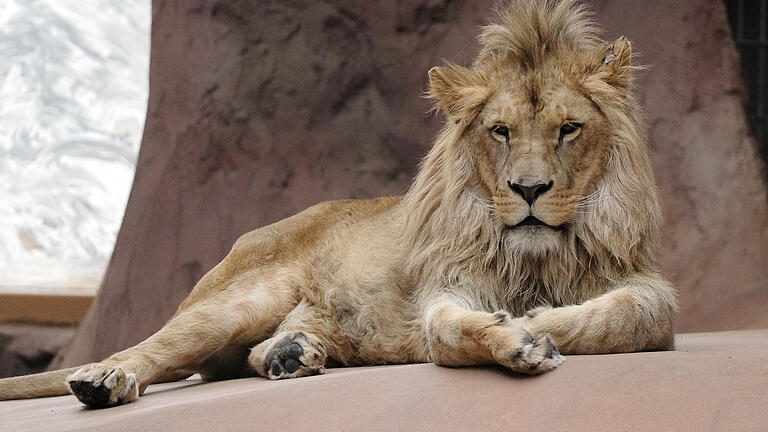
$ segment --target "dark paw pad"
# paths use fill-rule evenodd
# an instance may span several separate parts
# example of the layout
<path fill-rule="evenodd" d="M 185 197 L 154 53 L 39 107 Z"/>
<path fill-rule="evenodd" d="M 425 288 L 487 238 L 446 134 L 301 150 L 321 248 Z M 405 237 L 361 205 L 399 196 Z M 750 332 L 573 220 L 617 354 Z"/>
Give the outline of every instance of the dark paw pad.
<path fill-rule="evenodd" d="M 285 374 L 294 374 L 305 364 L 300 360 L 304 354 L 304 350 L 299 341 L 307 341 L 306 335 L 299 333 L 294 335 L 285 337 L 274 345 L 265 358 L 265 369 L 268 373 L 269 378 L 274 379 L 281 378 Z"/>
<path fill-rule="evenodd" d="M 80 401 L 90 408 L 102 408 L 110 406 L 110 400 L 111 390 L 101 383 L 96 384 L 96 383 L 85 381 L 70 381 L 69 384 L 73 392 Z"/>

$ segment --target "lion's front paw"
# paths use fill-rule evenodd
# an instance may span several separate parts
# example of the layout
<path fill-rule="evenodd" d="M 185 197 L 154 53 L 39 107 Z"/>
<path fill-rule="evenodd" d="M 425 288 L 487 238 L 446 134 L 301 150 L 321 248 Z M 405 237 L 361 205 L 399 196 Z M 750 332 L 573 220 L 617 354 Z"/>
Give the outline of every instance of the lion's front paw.
<path fill-rule="evenodd" d="M 499 363 L 517 372 L 529 374 L 540 374 L 554 369 L 565 361 L 564 357 L 558 351 L 550 335 L 546 333 L 535 338 L 527 330 L 522 330 L 521 338 L 518 347 L 511 350 L 505 350 L 498 353 L 494 353 L 496 358 Z"/>
<path fill-rule="evenodd" d="M 92 364 L 82 368 L 67 377 L 67 381 L 73 394 L 89 408 L 104 408 L 126 403 L 136 400 L 140 396 L 135 373 L 127 373 L 119 367 L 113 367 L 100 364 Z"/>

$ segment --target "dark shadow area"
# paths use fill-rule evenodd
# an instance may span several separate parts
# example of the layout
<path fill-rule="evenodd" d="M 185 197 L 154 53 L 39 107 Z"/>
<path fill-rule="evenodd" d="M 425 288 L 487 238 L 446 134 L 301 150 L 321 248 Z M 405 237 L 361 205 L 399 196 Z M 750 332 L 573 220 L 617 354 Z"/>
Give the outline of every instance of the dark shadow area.
<path fill-rule="evenodd" d="M 760 151 L 764 161 L 768 161 L 768 121 L 765 117 L 768 103 L 768 0 L 724 0 L 728 11 L 728 18 L 736 45 L 739 51 L 742 73 L 747 93 L 746 109 L 751 128 L 758 143 Z"/>

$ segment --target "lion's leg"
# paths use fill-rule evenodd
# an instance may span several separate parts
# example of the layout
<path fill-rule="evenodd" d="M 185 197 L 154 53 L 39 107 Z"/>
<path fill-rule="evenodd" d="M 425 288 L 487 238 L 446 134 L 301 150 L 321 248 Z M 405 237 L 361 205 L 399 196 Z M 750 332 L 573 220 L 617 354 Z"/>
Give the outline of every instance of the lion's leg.
<path fill-rule="evenodd" d="M 301 301 L 287 316 L 276 331 L 273 337 L 262 342 L 253 348 L 248 359 L 249 365 L 261 376 L 273 379 L 293 378 L 324 373 L 326 360 L 329 352 L 335 353 L 344 349 L 344 342 L 339 330 L 333 323 L 336 322 L 327 313 L 312 306 L 307 301 Z"/>
<path fill-rule="evenodd" d="M 148 385 L 175 371 L 194 368 L 215 352 L 237 338 L 246 337 L 256 340 L 263 338 L 276 326 L 280 319 L 280 312 L 285 313 L 284 300 L 265 289 L 257 293 L 241 293 L 237 301 L 218 298 L 200 301 L 179 312 L 159 331 L 134 347 L 115 354 L 101 362 L 89 365 L 78 370 L 67 378 L 73 394 L 90 408 L 101 408 L 130 402 L 138 398 Z M 259 302 L 252 302 L 257 297 Z"/>
<path fill-rule="evenodd" d="M 494 313 L 471 311 L 448 298 L 443 298 L 431 306 L 427 311 L 426 318 L 427 340 L 432 361 L 439 365 L 450 366 L 462 366 L 478 364 L 498 363 L 518 372 L 536 374 L 548 371 L 558 366 L 563 360 L 548 334 L 541 334 L 534 337 L 520 325 L 520 320 L 512 320 L 507 312 L 501 311 Z"/>
<path fill-rule="evenodd" d="M 672 349 L 674 343 L 672 327 L 672 319 L 677 307 L 675 293 L 668 283 L 656 275 L 644 276 L 638 275 L 627 280 L 615 289 L 608 293 L 579 305 L 568 306 L 556 308 L 541 308 L 530 311 L 524 325 L 531 332 L 545 332 L 551 334 L 560 350 L 566 354 L 585 354 L 631 352 L 635 351 Z"/>

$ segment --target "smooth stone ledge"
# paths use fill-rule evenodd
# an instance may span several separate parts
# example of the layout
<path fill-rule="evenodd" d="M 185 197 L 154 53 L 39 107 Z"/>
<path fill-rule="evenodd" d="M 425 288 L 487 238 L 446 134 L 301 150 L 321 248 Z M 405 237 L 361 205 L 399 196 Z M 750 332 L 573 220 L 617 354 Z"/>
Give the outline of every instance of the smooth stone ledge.
<path fill-rule="evenodd" d="M 425 364 L 329 369 L 326 375 L 274 382 L 258 378 L 205 383 L 195 379 L 151 386 L 139 402 L 104 410 L 86 410 L 73 396 L 0 402 L 0 431 L 151 431 L 155 430 L 214 431 L 254 430 L 343 431 L 439 430 L 444 431 L 495 430 L 581 430 L 768 431 L 768 329 L 677 335 L 677 351 L 570 357 L 556 371 L 537 377 L 518 376 L 498 367 L 448 368 Z"/>

